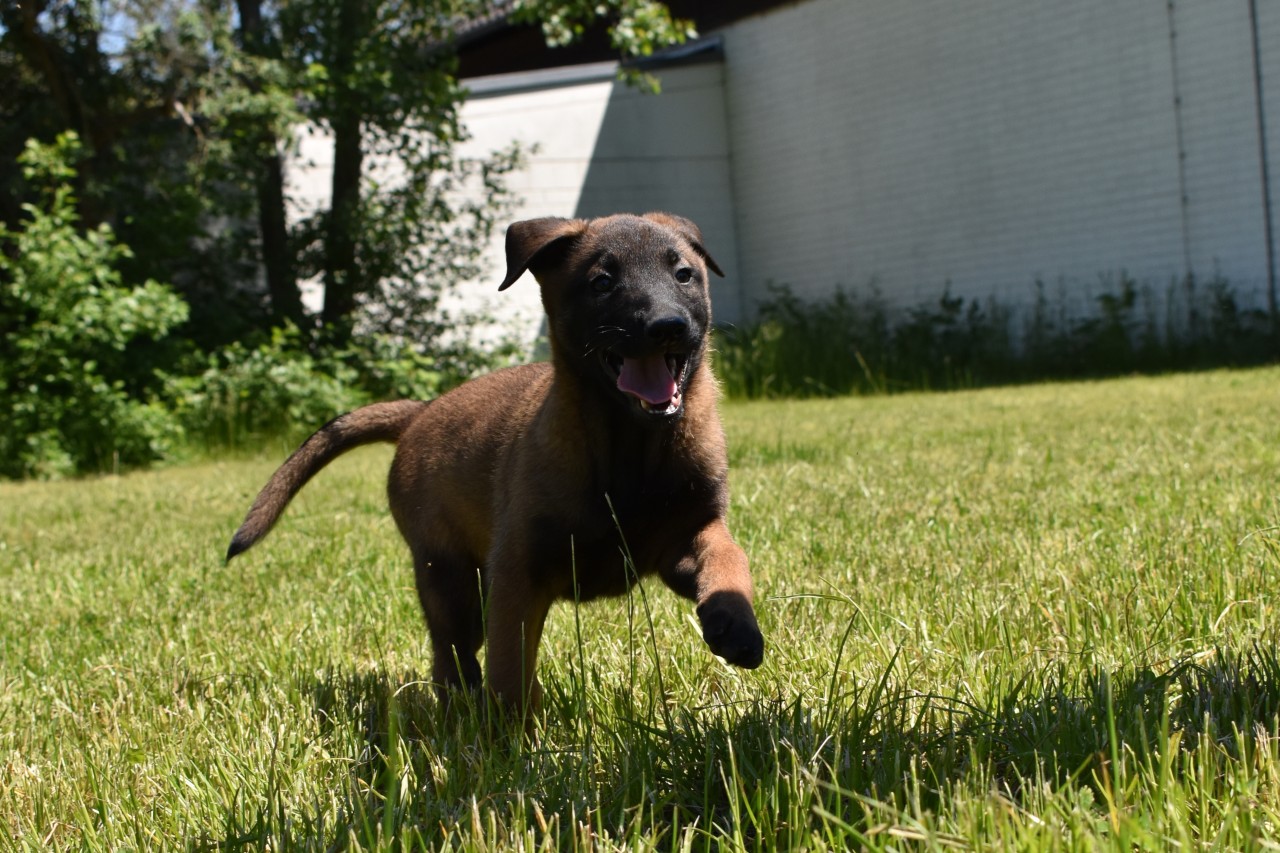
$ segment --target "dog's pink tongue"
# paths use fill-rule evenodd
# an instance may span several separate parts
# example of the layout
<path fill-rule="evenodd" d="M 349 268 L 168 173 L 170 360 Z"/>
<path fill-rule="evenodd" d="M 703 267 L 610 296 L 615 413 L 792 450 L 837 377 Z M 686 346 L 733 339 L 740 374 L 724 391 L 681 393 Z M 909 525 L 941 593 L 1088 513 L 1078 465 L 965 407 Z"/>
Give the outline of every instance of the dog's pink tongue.
<path fill-rule="evenodd" d="M 652 405 L 665 403 L 675 396 L 677 389 L 675 380 L 667 364 L 665 354 L 660 353 L 642 358 L 624 358 L 617 384 L 618 390 L 639 398 Z"/>

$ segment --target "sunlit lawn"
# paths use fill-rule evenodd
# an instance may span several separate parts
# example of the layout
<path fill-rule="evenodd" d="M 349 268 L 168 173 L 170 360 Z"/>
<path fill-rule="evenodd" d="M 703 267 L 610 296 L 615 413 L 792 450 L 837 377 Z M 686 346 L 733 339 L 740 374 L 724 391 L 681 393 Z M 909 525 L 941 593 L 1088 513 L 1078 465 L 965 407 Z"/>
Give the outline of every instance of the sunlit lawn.
<path fill-rule="evenodd" d="M 1280 837 L 1280 661 L 1276 653 L 1280 531 L 1280 368 L 957 393 L 724 406 L 732 459 L 732 527 L 753 561 L 767 661 L 750 674 L 724 666 L 703 647 L 690 605 L 652 582 L 631 599 L 555 609 L 542 653 L 546 719 L 531 742 L 488 728 L 474 711 L 443 718 L 423 683 L 429 656 L 405 550 L 386 511 L 383 489 L 389 449 L 356 451 L 316 478 L 265 542 L 227 568 L 220 555 L 253 495 L 290 448 L 272 447 L 259 458 L 76 482 L 0 486 L 0 843 L 32 849 L 198 847 L 332 848 L 725 848 L 1263 849 Z"/>

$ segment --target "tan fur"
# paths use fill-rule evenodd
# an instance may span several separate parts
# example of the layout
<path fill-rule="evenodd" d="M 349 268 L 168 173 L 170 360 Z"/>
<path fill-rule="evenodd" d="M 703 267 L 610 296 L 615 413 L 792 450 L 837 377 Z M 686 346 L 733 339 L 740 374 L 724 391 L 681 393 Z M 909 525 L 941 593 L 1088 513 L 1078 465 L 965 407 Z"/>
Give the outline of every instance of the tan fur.
<path fill-rule="evenodd" d="M 476 653 L 487 640 L 486 673 L 489 690 L 508 703 L 539 700 L 536 663 L 542 628 L 553 601 L 624 593 L 636 575 L 657 574 L 673 589 L 696 602 L 707 642 L 719 654 L 744 667 L 758 666 L 764 647 L 751 605 L 752 586 L 746 558 L 723 524 L 727 501 L 727 460 L 714 380 L 704 357 L 710 321 L 707 270 L 718 271 L 693 223 L 665 213 L 585 221 L 548 219 L 517 223 L 508 231 L 506 288 L 529 268 L 539 281 L 550 328 L 552 362 L 510 368 L 473 380 L 428 404 L 404 402 L 371 405 L 337 419 L 313 435 L 272 477 L 232 541 L 229 558 L 265 536 L 296 491 L 327 462 L 349 448 L 375 440 L 398 443 L 387 486 L 392 514 L 413 555 L 418 592 L 433 644 L 433 679 L 442 687 L 480 684 Z M 686 358 L 681 411 L 671 418 L 652 417 L 634 400 L 611 386 L 602 348 L 640 358 L 648 351 L 678 352 Z M 660 320 L 687 319 L 685 337 L 658 343 Z M 606 342 L 610 328 L 631 330 L 617 342 Z M 604 269 L 614 290 L 593 289 Z M 676 282 L 673 270 L 694 275 L 691 283 Z M 624 549 L 633 557 L 634 571 L 623 563 Z"/>

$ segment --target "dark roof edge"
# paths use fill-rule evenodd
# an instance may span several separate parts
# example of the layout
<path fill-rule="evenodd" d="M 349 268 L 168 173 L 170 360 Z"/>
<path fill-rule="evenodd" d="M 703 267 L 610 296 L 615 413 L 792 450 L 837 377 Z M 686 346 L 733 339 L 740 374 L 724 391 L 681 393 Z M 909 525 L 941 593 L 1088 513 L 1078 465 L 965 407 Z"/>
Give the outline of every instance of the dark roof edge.
<path fill-rule="evenodd" d="M 632 67 L 645 71 L 676 65 L 723 61 L 724 55 L 723 38 L 717 34 L 696 39 L 657 52 L 649 56 L 627 62 L 625 67 Z"/>
<path fill-rule="evenodd" d="M 460 81 L 472 98 L 512 94 L 516 92 L 614 79 L 620 67 L 633 68 L 647 72 L 669 67 L 722 61 L 724 56 L 723 42 L 719 34 L 685 43 L 624 64 L 614 60 L 481 76 Z"/>

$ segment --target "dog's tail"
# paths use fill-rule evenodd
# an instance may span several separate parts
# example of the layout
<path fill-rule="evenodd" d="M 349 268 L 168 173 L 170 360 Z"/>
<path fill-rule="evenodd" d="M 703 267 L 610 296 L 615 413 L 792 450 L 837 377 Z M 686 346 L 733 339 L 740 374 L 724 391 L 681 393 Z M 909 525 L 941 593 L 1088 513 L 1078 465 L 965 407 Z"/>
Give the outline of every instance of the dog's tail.
<path fill-rule="evenodd" d="M 356 447 L 377 442 L 396 442 L 409 424 L 428 404 L 420 401 L 403 400 L 369 405 L 335 418 L 310 436 L 276 471 L 257 497 L 230 543 L 226 557 L 228 561 L 252 546 L 270 531 L 290 501 L 309 480 L 335 458 Z"/>

